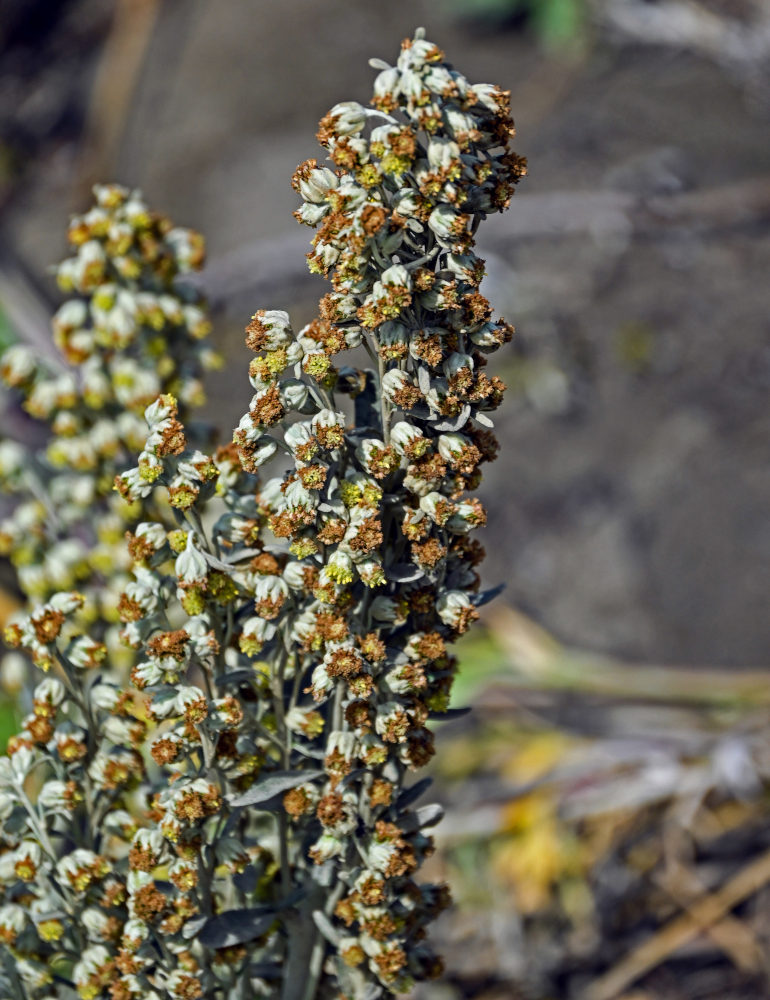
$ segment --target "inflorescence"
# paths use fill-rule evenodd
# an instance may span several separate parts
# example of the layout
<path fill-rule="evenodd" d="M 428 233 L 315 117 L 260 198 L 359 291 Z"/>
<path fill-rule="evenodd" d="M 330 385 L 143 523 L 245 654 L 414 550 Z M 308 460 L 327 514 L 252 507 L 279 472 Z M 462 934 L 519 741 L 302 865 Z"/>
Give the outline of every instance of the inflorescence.
<path fill-rule="evenodd" d="M 442 970 L 426 936 L 426 925 L 449 903 L 446 886 L 417 883 L 415 873 L 433 848 L 428 829 L 440 819 L 439 807 L 414 805 L 427 782 L 409 785 L 409 776 L 434 754 L 430 718 L 446 716 L 457 663 L 449 646 L 479 616 L 481 547 L 471 534 L 486 521 L 476 490 L 482 465 L 498 452 L 489 414 L 500 405 L 504 386 L 487 371 L 487 357 L 512 337 L 479 290 L 485 267 L 473 251 L 475 229 L 488 213 L 506 209 L 525 162 L 508 148 L 513 132 L 506 92 L 468 82 L 418 30 L 392 67 L 379 62 L 372 104 L 340 103 L 322 119 L 318 136 L 333 165 L 304 162 L 292 182 L 303 200 L 298 219 L 317 228 L 308 265 L 332 281 L 316 319 L 295 334 L 285 311 L 258 311 L 247 328 L 253 398 L 230 443 L 211 455 L 189 445 L 174 392 L 164 392 L 144 410 L 149 432 L 136 465 L 115 478 L 118 494 L 131 505 L 166 497 L 177 523 L 145 519 L 129 535 L 134 577 L 115 602 L 134 664 L 127 684 L 75 624 L 83 598 L 73 592 L 56 594 L 7 631 L 10 642 L 27 650 L 48 674 L 35 690 L 33 709 L 0 765 L 0 934 L 12 996 L 49 1000 L 69 983 L 84 999 L 281 997 L 286 1000 L 387 998 Z"/>
<path fill-rule="evenodd" d="M 174 226 L 168 218 L 149 210 L 139 194 L 116 185 L 96 186 L 94 207 L 72 220 L 67 236 L 73 253 L 55 269 L 60 289 L 71 296 L 53 316 L 53 340 L 63 360 L 55 367 L 23 345 L 12 346 L 0 358 L 0 378 L 22 396 L 24 411 L 48 427 L 49 441 L 41 456 L 10 439 L 0 441 L 0 488 L 12 495 L 13 509 L 0 523 L 0 554 L 11 559 L 21 589 L 31 606 L 76 585 L 87 599 L 79 619 L 106 640 L 112 655 L 119 657 L 117 599 L 127 581 L 131 563 L 123 535 L 144 513 L 164 521 L 163 504 L 145 510 L 127 503 L 112 490 L 115 475 L 130 466 L 147 437 L 143 411 L 162 391 L 176 394 L 184 418 L 205 400 L 201 378 L 206 370 L 220 366 L 220 358 L 206 343 L 211 327 L 204 302 L 193 286 L 178 280 L 202 267 L 205 246 L 199 233 Z"/>

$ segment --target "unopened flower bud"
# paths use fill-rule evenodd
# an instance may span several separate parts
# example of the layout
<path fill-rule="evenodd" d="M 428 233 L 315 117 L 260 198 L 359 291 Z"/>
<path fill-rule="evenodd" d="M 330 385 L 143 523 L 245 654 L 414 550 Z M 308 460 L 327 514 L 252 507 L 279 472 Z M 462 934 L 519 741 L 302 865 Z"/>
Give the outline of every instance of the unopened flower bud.
<path fill-rule="evenodd" d="M 367 111 L 360 103 L 352 101 L 338 103 L 330 111 L 328 117 L 333 120 L 336 133 L 341 136 L 348 135 L 353 135 L 360 132 L 367 119 Z"/>
<path fill-rule="evenodd" d="M 187 535 L 187 542 L 185 548 L 175 560 L 175 572 L 182 587 L 199 585 L 205 582 L 207 578 L 207 563 L 204 556 L 195 546 L 195 533 L 191 530 Z"/>
<path fill-rule="evenodd" d="M 339 182 L 337 176 L 329 168 L 321 167 L 314 169 L 304 178 L 299 181 L 299 191 L 301 196 L 306 202 L 319 203 L 325 199 L 329 192 L 337 187 Z"/>

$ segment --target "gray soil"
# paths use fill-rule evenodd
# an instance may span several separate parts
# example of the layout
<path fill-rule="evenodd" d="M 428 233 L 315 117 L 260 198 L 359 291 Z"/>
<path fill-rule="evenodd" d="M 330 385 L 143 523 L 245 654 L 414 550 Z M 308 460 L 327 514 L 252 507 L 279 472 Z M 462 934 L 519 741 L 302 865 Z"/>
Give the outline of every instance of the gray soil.
<path fill-rule="evenodd" d="M 334 102 L 370 95 L 369 55 L 393 60 L 400 40 L 421 22 L 467 76 L 509 87 L 519 130 L 518 150 L 529 157 L 531 171 L 507 216 L 489 221 L 479 246 L 488 263 L 487 295 L 518 328 L 518 342 L 502 362 L 511 390 L 497 421 L 503 456 L 489 472 L 481 494 L 489 508 L 487 579 L 508 582 L 507 600 L 525 609 L 564 640 L 638 661 L 760 666 L 770 660 L 770 546 L 767 396 L 770 374 L 767 312 L 770 228 L 767 216 L 637 229 L 619 213 L 561 231 L 597 191 L 677 197 L 770 176 L 767 120 L 723 70 L 701 58 L 674 50 L 617 48 L 597 39 L 584 55 L 543 54 L 531 37 L 511 29 L 482 30 L 457 20 L 450 5 L 418 0 L 377 3 L 229 0 L 164 6 L 112 165 L 114 178 L 141 188 L 151 203 L 208 236 L 220 344 L 228 358 L 227 370 L 214 378 L 209 413 L 227 433 L 248 403 L 240 329 L 257 307 L 287 307 L 303 323 L 325 288 L 318 278 L 260 284 L 259 266 L 275 266 L 264 240 L 302 255 L 289 179 L 298 161 L 320 153 L 313 137 L 317 120 Z M 38 278 L 62 254 L 66 211 L 83 207 L 82 182 L 89 172 L 81 127 L 106 24 L 104 4 L 72 3 L 65 28 L 80 31 L 74 56 L 53 55 L 22 88 L 0 74 L 0 106 L 27 124 L 48 107 L 56 128 L 35 138 L 34 151 L 5 193 L 3 239 Z M 535 196 L 571 192 L 555 231 L 539 232 Z M 229 278 L 233 253 L 251 244 L 256 267 Z M 516 231 L 530 198 L 525 232 Z"/>

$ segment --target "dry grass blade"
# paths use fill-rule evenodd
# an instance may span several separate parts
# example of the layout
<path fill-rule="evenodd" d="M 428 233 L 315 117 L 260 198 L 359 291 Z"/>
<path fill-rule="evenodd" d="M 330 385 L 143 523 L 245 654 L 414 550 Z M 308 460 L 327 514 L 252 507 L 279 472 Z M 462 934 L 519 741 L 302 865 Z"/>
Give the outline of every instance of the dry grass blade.
<path fill-rule="evenodd" d="M 20 609 L 20 604 L 18 600 L 1 588 L 0 589 L 0 627 L 10 620 L 11 615 Z"/>
<path fill-rule="evenodd" d="M 80 174 L 74 194 L 79 201 L 85 198 L 92 185 L 99 180 L 113 176 L 116 157 L 147 50 L 161 7 L 159 0 L 118 0 L 110 33 L 105 43 L 92 91 L 84 138 Z"/>
<path fill-rule="evenodd" d="M 748 925 L 730 915 L 706 928 L 709 938 L 725 952 L 739 969 L 748 972 L 756 972 L 761 968 L 762 954 L 756 939 L 749 929 Z M 693 903 L 704 895 L 707 891 L 693 872 L 681 866 L 677 866 L 658 879 L 657 883 L 675 903 L 691 914 Z"/>
<path fill-rule="evenodd" d="M 574 692 L 627 699 L 650 699 L 691 704 L 744 705 L 755 709 L 770 704 L 770 690 L 767 683 L 767 670 L 758 668 L 725 671 L 715 668 L 629 664 L 598 654 L 588 653 L 562 645 L 544 629 L 520 612 L 508 606 L 498 604 L 485 615 L 485 622 L 508 655 L 517 672 L 516 683 L 541 688 L 566 688 Z"/>
<path fill-rule="evenodd" d="M 688 912 L 672 920 L 657 933 L 631 952 L 609 971 L 594 982 L 585 993 L 584 1000 L 615 1000 L 624 989 L 672 955 L 675 951 L 704 931 L 720 921 L 739 903 L 751 896 L 770 881 L 770 850 L 750 863 L 716 892 L 702 895 L 690 904 Z"/>
<path fill-rule="evenodd" d="M 50 320 L 51 312 L 49 304 L 31 281 L 27 272 L 13 253 L 3 250 L 0 254 L 0 302 L 11 327 L 22 342 L 26 343 L 54 371 L 61 372 L 65 370 L 65 366 L 51 339 L 50 330 Z"/>

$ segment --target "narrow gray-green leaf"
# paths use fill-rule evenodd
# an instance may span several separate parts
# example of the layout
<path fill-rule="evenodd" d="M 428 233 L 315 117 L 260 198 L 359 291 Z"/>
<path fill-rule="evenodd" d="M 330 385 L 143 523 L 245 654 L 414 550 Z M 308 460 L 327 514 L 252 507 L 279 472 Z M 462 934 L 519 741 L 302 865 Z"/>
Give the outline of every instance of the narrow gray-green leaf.
<path fill-rule="evenodd" d="M 425 791 L 430 787 L 433 782 L 432 778 L 426 777 L 417 782 L 403 792 L 398 798 L 395 806 L 399 810 L 405 809 L 420 798 Z"/>
<path fill-rule="evenodd" d="M 420 567 L 410 564 L 399 563 L 386 567 L 386 575 L 389 580 L 402 583 L 414 581 L 424 576 L 424 572 Z"/>
<path fill-rule="evenodd" d="M 443 807 L 437 804 L 432 804 L 421 807 L 415 811 L 409 813 L 404 816 L 400 823 L 403 829 L 407 832 L 412 832 L 426 827 L 435 826 L 443 818 L 444 812 Z"/>
<path fill-rule="evenodd" d="M 275 919 L 275 910 L 266 913 L 263 906 L 254 908 L 229 911 L 207 920 L 197 936 L 197 940 L 209 947 L 216 948 L 229 947 L 253 940 L 262 935 L 268 930 Z"/>
<path fill-rule="evenodd" d="M 264 804 L 278 795 L 324 774 L 320 769 L 307 770 L 274 772 L 259 780 L 241 795 L 230 799 L 230 804 L 234 807 L 243 807 Z"/>
<path fill-rule="evenodd" d="M 434 429 L 438 431 L 447 431 L 452 432 L 459 431 L 467 422 L 470 415 L 471 409 L 469 404 L 465 404 L 462 409 L 459 415 L 454 418 L 442 420 L 434 424 Z"/>
<path fill-rule="evenodd" d="M 430 711 L 429 716 L 430 720 L 443 721 L 449 721 L 467 716 L 472 711 L 471 707 L 465 706 L 461 707 L 450 708 L 443 711 Z"/>
<path fill-rule="evenodd" d="M 333 946 L 338 947 L 340 940 L 340 934 L 334 927 L 324 913 L 320 910 L 313 911 L 313 919 L 316 925 L 323 935 Z"/>
<path fill-rule="evenodd" d="M 434 826 L 440 822 L 444 815 L 444 808 L 440 805 L 436 803 L 420 807 L 416 811 L 418 828 L 422 828 Z"/>
<path fill-rule="evenodd" d="M 506 588 L 506 583 L 503 582 L 493 587 L 470 596 L 474 605 L 478 607 L 488 603 L 501 593 Z"/>

